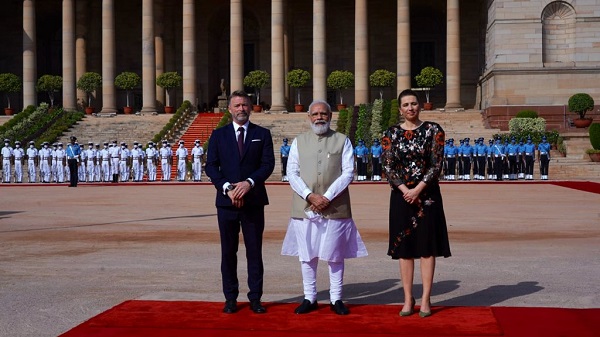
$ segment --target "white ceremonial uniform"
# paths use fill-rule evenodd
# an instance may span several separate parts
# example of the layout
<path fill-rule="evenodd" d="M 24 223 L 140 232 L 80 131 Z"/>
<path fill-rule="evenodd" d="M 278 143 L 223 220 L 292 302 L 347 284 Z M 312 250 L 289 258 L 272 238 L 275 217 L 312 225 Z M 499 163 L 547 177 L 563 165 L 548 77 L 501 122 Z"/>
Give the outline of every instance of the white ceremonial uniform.
<path fill-rule="evenodd" d="M 40 160 L 39 164 L 40 168 L 40 181 L 48 184 L 51 180 L 51 166 L 50 162 L 52 155 L 52 151 L 49 147 L 44 147 L 39 150 L 39 156 Z"/>
<path fill-rule="evenodd" d="M 305 299 L 309 300 L 314 303 L 316 299 L 316 267 L 319 259 L 328 261 L 330 278 L 330 299 L 332 304 L 341 299 L 344 267 L 344 258 L 350 258 L 363 257 L 369 255 L 352 218 L 334 219 L 324 218 L 317 214 L 307 214 L 310 218 L 291 218 L 288 225 L 288 229 L 282 245 L 281 255 L 298 256 L 301 263 L 304 287 Z M 323 196 L 331 201 L 344 191 L 353 180 L 354 162 L 354 154 L 350 140 L 346 138 L 342 154 L 342 171 L 340 175 L 329 187 Z M 291 146 L 287 167 L 287 174 L 291 188 L 304 199 L 312 192 L 300 175 L 299 153 L 296 138 Z M 304 151 L 311 151 L 309 148 Z"/>
<path fill-rule="evenodd" d="M 14 164 L 14 170 L 15 182 L 20 183 L 22 183 L 23 179 L 23 162 L 25 154 L 24 150 L 20 147 L 15 146 L 15 149 L 13 150 Z"/>
<path fill-rule="evenodd" d="M 101 151 L 99 147 L 100 146 L 96 146 L 94 150 L 96 155 L 96 157 L 93 174 L 94 176 L 94 182 L 100 182 L 102 181 L 101 170 L 101 162 L 102 164 Z"/>
<path fill-rule="evenodd" d="M 56 147 L 51 150 L 52 163 L 51 161 L 51 178 L 52 182 L 58 182 L 57 169 L 57 147 Z"/>
<path fill-rule="evenodd" d="M 96 160 L 97 152 L 93 148 L 93 146 L 88 146 L 88 150 L 82 151 L 82 153 L 85 153 L 87 169 L 87 181 L 90 182 L 94 182 L 95 178 L 95 174 Z"/>
<path fill-rule="evenodd" d="M 129 169 L 128 164 L 129 154 L 129 150 L 125 147 L 124 146 L 121 148 L 119 169 L 120 173 L 120 181 L 125 182 L 129 180 Z"/>
<path fill-rule="evenodd" d="M 66 159 L 66 152 L 63 148 L 59 147 L 60 148 L 55 151 L 56 157 L 56 169 L 57 181 L 62 184 L 65 180 L 65 167 L 64 163 Z M 67 177 L 69 176 L 68 174 Z"/>
<path fill-rule="evenodd" d="M 170 181 L 171 171 L 171 166 L 169 162 L 169 160 L 172 154 L 170 149 L 166 146 L 163 146 L 159 151 L 159 155 L 161 160 L 162 180 L 165 181 Z"/>
<path fill-rule="evenodd" d="M 156 179 L 157 172 L 156 167 L 156 160 L 158 155 L 158 151 L 152 146 L 149 146 L 146 150 L 147 165 L 148 177 L 148 181 L 155 181 Z"/>
<path fill-rule="evenodd" d="M 177 180 L 180 181 L 185 181 L 185 178 L 187 169 L 186 165 L 186 161 L 188 154 L 188 150 L 182 144 L 176 151 L 176 155 L 178 159 L 177 170 Z"/>
<path fill-rule="evenodd" d="M 141 181 L 140 176 L 141 165 L 143 153 L 143 151 L 136 146 L 134 146 L 134 147 L 131 151 L 132 164 L 133 175 L 133 179 L 132 179 L 134 182 L 139 181 Z"/>
<path fill-rule="evenodd" d="M 9 145 L 5 145 L 2 149 L 1 152 L 2 158 L 3 180 L 4 183 L 10 183 L 11 181 L 11 173 L 12 169 L 11 164 L 11 159 L 13 155 L 13 150 Z"/>
<path fill-rule="evenodd" d="M 107 146 L 103 146 L 105 147 L 100 151 L 101 164 L 101 170 L 100 174 L 102 178 L 102 181 L 106 182 L 110 182 L 111 180 L 110 174 L 111 176 L 110 161 L 111 155 Z"/>
<path fill-rule="evenodd" d="M 202 177 L 202 156 L 204 153 L 202 146 L 198 145 L 196 145 L 192 150 L 192 158 L 193 156 L 192 169 L 193 181 L 201 181 Z"/>
<path fill-rule="evenodd" d="M 83 182 L 87 181 L 86 177 L 87 177 L 88 168 L 87 163 L 87 152 L 81 147 L 80 159 L 79 164 L 80 164 L 78 170 L 78 182 Z M 67 176 L 70 177 L 69 173 Z"/>
<path fill-rule="evenodd" d="M 121 149 L 118 145 L 113 145 L 113 147 L 109 149 L 111 156 L 111 174 L 114 175 L 119 175 L 119 171 L 120 167 L 119 165 L 120 161 Z"/>
<path fill-rule="evenodd" d="M 28 159 L 27 163 L 28 175 L 29 179 L 27 180 L 31 183 L 35 183 L 37 178 L 36 162 L 36 158 L 37 158 L 39 153 L 37 149 L 32 145 L 27 149 L 26 154 Z"/>

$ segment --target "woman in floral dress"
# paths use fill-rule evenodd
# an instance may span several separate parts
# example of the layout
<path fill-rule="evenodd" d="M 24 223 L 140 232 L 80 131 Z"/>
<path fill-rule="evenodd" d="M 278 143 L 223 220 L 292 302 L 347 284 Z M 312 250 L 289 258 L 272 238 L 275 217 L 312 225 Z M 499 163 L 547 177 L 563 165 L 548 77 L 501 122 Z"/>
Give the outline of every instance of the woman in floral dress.
<path fill-rule="evenodd" d="M 383 164 L 386 175 L 391 188 L 389 220 L 389 248 L 388 253 L 393 259 L 400 259 L 400 271 L 404 294 L 404 304 L 399 315 L 406 316 L 413 314 L 415 303 L 412 291 L 415 259 L 420 259 L 420 264 L 423 287 L 419 316 L 424 317 L 431 316 L 431 305 L 430 298 L 435 268 L 436 257 L 440 256 L 447 257 L 451 256 L 446 223 L 438 180 L 442 168 L 445 137 L 444 131 L 437 123 L 419 120 L 419 115 L 421 106 L 415 91 L 408 89 L 400 93 L 398 100 L 400 105 L 399 110 L 405 121 L 401 124 L 390 127 L 383 135 L 382 145 L 384 149 Z"/>

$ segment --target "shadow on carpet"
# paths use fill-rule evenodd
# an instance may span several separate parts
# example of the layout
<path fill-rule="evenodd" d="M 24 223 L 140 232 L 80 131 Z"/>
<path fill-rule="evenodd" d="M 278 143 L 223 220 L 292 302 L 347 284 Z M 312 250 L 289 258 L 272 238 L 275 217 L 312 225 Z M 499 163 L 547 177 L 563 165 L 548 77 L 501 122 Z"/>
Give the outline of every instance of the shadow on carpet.
<path fill-rule="evenodd" d="M 364 337 L 371 336 L 476 336 L 581 337 L 595 337 L 600 329 L 600 309 L 520 308 L 498 307 L 433 307 L 433 315 L 423 319 L 416 313 L 408 317 L 399 317 L 400 306 L 395 305 L 349 305 L 352 314 L 345 316 L 335 315 L 325 304 L 320 304 L 319 310 L 305 315 L 297 315 L 293 313 L 296 303 L 264 303 L 268 310 L 266 314 L 259 315 L 251 312 L 247 303 L 238 303 L 239 311 L 235 314 L 225 314 L 221 312 L 224 303 L 188 301 L 133 301 L 125 302 L 85 322 L 60 336 L 79 337 L 109 336 L 113 337 L 214 336 L 224 337 L 235 336 L 287 337 L 336 336 Z"/>

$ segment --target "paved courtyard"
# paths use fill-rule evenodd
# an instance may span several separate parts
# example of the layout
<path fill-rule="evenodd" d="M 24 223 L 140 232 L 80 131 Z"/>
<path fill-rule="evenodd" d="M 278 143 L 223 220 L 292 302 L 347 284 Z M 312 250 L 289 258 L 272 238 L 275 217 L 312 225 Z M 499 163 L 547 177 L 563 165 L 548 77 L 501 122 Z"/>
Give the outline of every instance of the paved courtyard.
<path fill-rule="evenodd" d="M 83 185 L 75 189 L 62 186 L 0 186 L 0 336 L 55 336 L 124 301 L 134 299 L 223 301 L 220 286 L 218 233 L 214 197 L 215 189 L 209 184 L 172 184 L 103 186 Z M 580 308 L 598 308 L 600 289 L 600 195 L 542 183 L 471 184 L 445 183 L 442 187 L 453 256 L 447 259 L 438 259 L 432 300 L 434 305 L 463 306 L 530 306 Z M 351 191 L 354 217 L 369 251 L 369 257 L 347 261 L 344 296 L 348 303 L 396 304 L 403 301 L 397 263 L 386 256 L 389 187 L 385 184 L 352 184 Z M 266 209 L 267 221 L 264 246 L 265 268 L 265 301 L 299 301 L 303 294 L 298 259 L 280 255 L 281 243 L 287 227 L 291 189 L 286 184 L 270 184 L 268 188 L 271 204 Z M 319 300 L 326 304 L 328 283 L 326 265 L 322 264 L 318 277 Z M 244 248 L 240 246 L 241 301 L 246 300 Z M 415 296 L 421 293 L 419 272 L 415 278 Z"/>

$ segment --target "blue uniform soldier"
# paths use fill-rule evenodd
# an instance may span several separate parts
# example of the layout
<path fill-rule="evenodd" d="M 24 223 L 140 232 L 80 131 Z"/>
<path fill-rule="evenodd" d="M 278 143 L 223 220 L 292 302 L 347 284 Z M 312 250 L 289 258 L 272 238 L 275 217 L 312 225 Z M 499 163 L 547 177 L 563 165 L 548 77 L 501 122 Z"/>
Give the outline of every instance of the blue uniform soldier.
<path fill-rule="evenodd" d="M 541 180 L 548 180 L 548 173 L 550 157 L 550 151 L 551 147 L 547 140 L 546 136 L 542 136 L 542 142 L 538 146 L 539 155 L 540 169 L 540 175 Z"/>
<path fill-rule="evenodd" d="M 369 150 L 365 145 L 363 140 L 358 140 L 358 144 L 354 150 L 354 153 L 356 157 L 357 169 L 357 181 L 362 181 L 366 180 L 367 176 L 367 164 L 368 160 Z"/>
<path fill-rule="evenodd" d="M 518 156 L 517 160 L 518 174 L 518 179 L 524 179 L 525 175 L 525 147 L 523 139 L 520 139 L 518 146 Z"/>
<path fill-rule="evenodd" d="M 371 150 L 370 150 L 372 158 L 372 180 L 375 181 L 381 181 L 381 156 L 383 152 L 383 149 L 378 139 L 374 139 L 373 141 L 373 145 L 371 146 Z"/>
<path fill-rule="evenodd" d="M 283 141 L 283 145 L 280 148 L 281 163 L 282 167 L 281 169 L 282 175 L 281 181 L 285 182 L 289 181 L 287 177 L 287 163 L 291 147 L 288 143 L 288 139 L 284 137 Z"/>
<path fill-rule="evenodd" d="M 488 149 L 484 142 L 484 138 L 480 137 L 475 148 L 477 164 L 477 173 L 474 179 L 481 180 L 485 180 L 485 174 L 486 160 Z"/>
<path fill-rule="evenodd" d="M 447 180 L 455 180 L 456 178 L 456 162 L 459 149 L 458 147 L 454 146 L 454 140 L 455 139 L 451 138 L 448 141 L 448 145 L 447 150 L 445 156 L 447 163 L 448 170 L 447 174 L 448 176 Z"/>
<path fill-rule="evenodd" d="M 518 146 L 516 143 L 516 139 L 512 136 L 511 141 L 511 142 L 506 148 L 509 164 L 509 179 L 512 180 L 516 180 L 517 176 L 518 170 L 517 171 Z"/>
<path fill-rule="evenodd" d="M 464 168 L 463 155 L 464 143 L 464 139 L 460 139 L 457 154 L 458 174 L 458 178 L 459 180 L 463 180 L 464 176 Z"/>
<path fill-rule="evenodd" d="M 533 174 L 535 159 L 534 161 L 536 147 L 532 140 L 530 136 L 527 139 L 527 141 L 524 146 L 525 164 L 525 179 L 528 180 L 533 180 Z"/>
<path fill-rule="evenodd" d="M 500 141 L 500 137 L 497 137 L 494 144 L 491 148 L 491 152 L 493 156 L 494 160 L 494 179 L 498 181 L 502 181 L 503 177 L 503 165 L 505 158 L 505 152 L 504 145 Z"/>
<path fill-rule="evenodd" d="M 508 146 L 509 144 L 508 139 L 505 139 L 504 144 L 504 152 L 503 171 L 503 179 L 509 179 L 509 174 L 510 170 L 508 158 L 507 159 L 508 153 Z"/>
<path fill-rule="evenodd" d="M 464 170 L 463 175 L 463 179 L 466 180 L 471 180 L 471 170 L 472 160 L 474 152 L 474 148 L 469 144 L 470 138 L 469 139 L 468 137 L 464 139 L 464 144 L 462 153 L 463 163 L 463 168 Z"/>
<path fill-rule="evenodd" d="M 493 165 L 494 159 L 492 151 L 492 147 L 494 143 L 494 139 L 489 139 L 488 144 L 486 147 L 487 149 L 487 157 L 486 155 L 487 161 L 487 179 L 490 180 L 496 179 L 494 177 L 494 167 Z"/>

